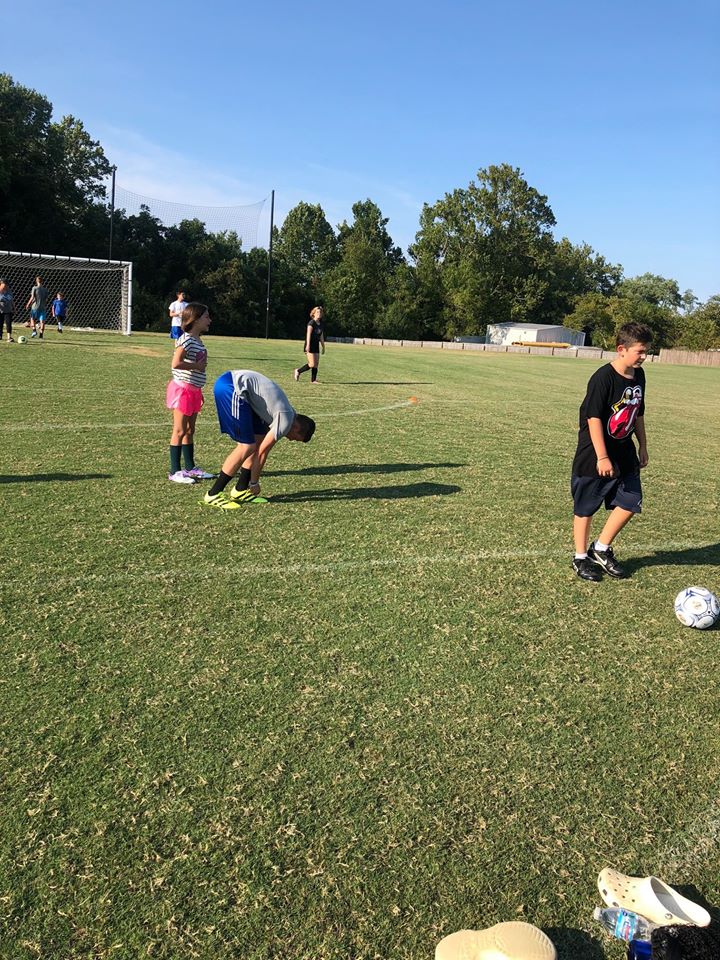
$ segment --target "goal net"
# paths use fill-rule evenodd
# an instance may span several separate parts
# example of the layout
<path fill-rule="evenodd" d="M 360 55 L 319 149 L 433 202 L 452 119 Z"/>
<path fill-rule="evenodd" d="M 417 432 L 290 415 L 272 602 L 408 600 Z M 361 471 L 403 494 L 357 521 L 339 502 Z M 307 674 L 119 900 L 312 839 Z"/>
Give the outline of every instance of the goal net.
<path fill-rule="evenodd" d="M 240 241 L 244 250 L 248 250 L 258 245 L 259 224 L 264 211 L 265 199 L 251 204 L 230 206 L 209 206 L 162 200 L 137 194 L 117 184 L 115 191 L 115 209 L 123 211 L 126 216 L 137 216 L 146 210 L 166 228 L 176 226 L 182 222 L 196 220 L 202 223 L 208 233 L 235 233 Z"/>
<path fill-rule="evenodd" d="M 132 296 L 131 292 L 132 262 L 106 261 L 53 255 L 0 251 L 0 277 L 5 280 L 14 297 L 14 322 L 19 325 L 29 318 L 29 311 L 25 307 L 38 275 L 49 293 L 46 323 L 53 324 L 51 304 L 60 291 L 67 302 L 67 309 L 63 324 L 68 329 L 101 330 L 118 331 L 129 336 L 132 324 Z"/>

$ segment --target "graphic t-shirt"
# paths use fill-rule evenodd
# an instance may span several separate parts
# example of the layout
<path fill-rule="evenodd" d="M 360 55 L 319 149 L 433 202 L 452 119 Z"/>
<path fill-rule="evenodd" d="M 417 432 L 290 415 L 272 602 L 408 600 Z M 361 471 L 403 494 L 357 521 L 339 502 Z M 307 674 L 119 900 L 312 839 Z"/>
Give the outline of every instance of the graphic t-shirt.
<path fill-rule="evenodd" d="M 178 299 L 177 301 L 172 302 L 169 309 L 171 314 L 171 327 L 181 327 L 181 316 L 184 309 L 187 305 L 186 301 Z"/>
<path fill-rule="evenodd" d="M 270 431 L 277 441 L 286 436 L 293 424 L 296 414 L 286 395 L 276 383 L 263 375 L 254 371 L 246 370 L 231 371 L 234 389 L 249 405 L 262 422 L 269 426 Z"/>
<path fill-rule="evenodd" d="M 48 298 L 49 296 L 49 291 L 43 285 L 36 285 L 32 287 L 31 294 L 31 309 L 40 312 L 45 312 Z"/>
<path fill-rule="evenodd" d="M 184 333 L 177 339 L 176 350 L 183 348 L 185 352 L 185 359 L 196 362 L 207 356 L 207 350 L 201 341 L 188 333 Z M 190 385 L 201 388 L 206 384 L 206 371 L 177 369 L 173 368 L 172 373 L 173 380 L 177 383 Z"/>
<path fill-rule="evenodd" d="M 575 476 L 597 476 L 597 456 L 590 437 L 588 419 L 597 418 L 602 422 L 608 457 L 621 475 L 636 473 L 640 469 L 635 445 L 632 440 L 637 418 L 644 415 L 645 405 L 645 372 L 640 368 L 636 369 L 631 380 L 619 374 L 610 363 L 597 370 L 589 380 L 586 395 L 580 408 L 578 443 L 572 469 Z"/>

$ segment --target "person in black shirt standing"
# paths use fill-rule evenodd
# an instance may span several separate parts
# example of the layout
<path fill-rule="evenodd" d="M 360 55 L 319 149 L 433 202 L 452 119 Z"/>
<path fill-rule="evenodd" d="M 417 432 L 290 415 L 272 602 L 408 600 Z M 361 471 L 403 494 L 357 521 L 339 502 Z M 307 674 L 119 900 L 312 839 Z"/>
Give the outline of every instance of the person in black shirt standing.
<path fill-rule="evenodd" d="M 603 572 L 614 578 L 624 578 L 626 572 L 614 555 L 611 544 L 633 515 L 641 512 L 642 498 L 640 471 L 648 462 L 644 417 L 645 403 L 645 376 L 642 365 L 647 356 L 652 334 L 648 326 L 628 322 L 617 333 L 617 358 L 597 370 L 589 380 L 586 395 L 580 408 L 578 444 L 572 467 L 571 490 L 574 502 L 574 531 L 575 551 L 572 567 L 581 579 L 601 581 Z M 598 539 L 588 546 L 592 517 L 604 503 L 610 513 Z M 638 450 L 632 439 L 633 432 L 638 438 Z"/>
<path fill-rule="evenodd" d="M 321 351 L 324 355 L 325 349 L 324 324 L 323 326 L 324 309 L 318 306 L 313 308 L 310 313 L 310 319 L 307 324 L 304 348 L 307 358 L 307 363 L 302 367 L 294 370 L 294 379 L 298 381 L 301 374 L 307 370 L 311 370 L 311 382 L 316 383 L 319 364 L 319 356 Z"/>

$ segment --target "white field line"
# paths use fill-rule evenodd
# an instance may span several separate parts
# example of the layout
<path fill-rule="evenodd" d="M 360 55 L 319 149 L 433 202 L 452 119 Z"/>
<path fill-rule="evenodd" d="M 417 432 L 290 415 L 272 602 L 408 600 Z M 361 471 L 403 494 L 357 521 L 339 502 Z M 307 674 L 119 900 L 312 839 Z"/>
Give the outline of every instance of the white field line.
<path fill-rule="evenodd" d="M 144 429 L 167 428 L 170 420 L 161 422 L 86 423 L 30 423 L 0 424 L 0 431 L 9 432 L 31 431 L 82 430 Z M 318 413 L 313 415 L 313 419 L 324 419 L 336 417 L 347 417 L 386 411 L 416 405 L 409 400 L 378 407 L 330 413 Z"/>
<path fill-rule="evenodd" d="M 322 419 L 338 417 L 346 417 L 359 415 L 386 411 L 411 406 L 417 405 L 409 400 L 399 402 L 379 407 L 368 408 L 348 411 L 325 413 L 319 413 L 313 415 L 315 419 Z"/>
<path fill-rule="evenodd" d="M 161 423 L 140 422 L 126 423 L 60 423 L 56 424 L 46 423 L 34 423 L 0 424 L 0 432 L 40 431 L 95 430 L 132 429 L 167 428 L 172 422 L 168 420 Z"/>
<path fill-rule="evenodd" d="M 409 568 L 441 564 L 445 565 L 474 564 L 497 561 L 506 562 L 534 560 L 541 561 L 550 558 L 568 558 L 568 565 L 572 552 L 569 546 L 565 549 L 549 549 L 543 546 L 533 549 L 481 550 L 469 553 L 404 556 L 379 559 L 360 559 L 338 560 L 316 563 L 281 564 L 252 567 L 252 575 L 285 578 L 290 575 L 404 567 Z M 135 579 L 178 582 L 187 572 L 175 568 L 150 570 L 144 567 L 140 569 L 129 568 L 109 574 L 89 574 L 70 577 L 53 578 L 53 587 L 117 583 Z M 648 552 L 687 549 L 702 549 L 703 545 L 692 542 L 671 542 L 637 545 L 624 549 L 625 556 L 642 555 Z M 195 569 L 192 576 L 197 580 L 235 579 L 250 572 L 246 566 L 238 567 L 227 565 L 207 570 Z"/>

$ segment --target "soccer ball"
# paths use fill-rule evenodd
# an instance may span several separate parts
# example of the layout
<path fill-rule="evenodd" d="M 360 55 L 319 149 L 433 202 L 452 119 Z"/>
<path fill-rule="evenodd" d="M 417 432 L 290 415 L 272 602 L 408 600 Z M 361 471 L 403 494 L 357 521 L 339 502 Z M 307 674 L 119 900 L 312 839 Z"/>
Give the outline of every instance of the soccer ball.
<path fill-rule="evenodd" d="M 705 588 L 693 586 L 680 591 L 675 600 L 674 607 L 676 616 L 680 622 L 686 626 L 701 629 L 706 629 L 713 626 L 720 616 L 720 602 L 715 594 Z"/>
<path fill-rule="evenodd" d="M 24 336 L 22 335 L 18 337 L 18 343 L 22 344 L 27 342 L 27 338 Z"/>

